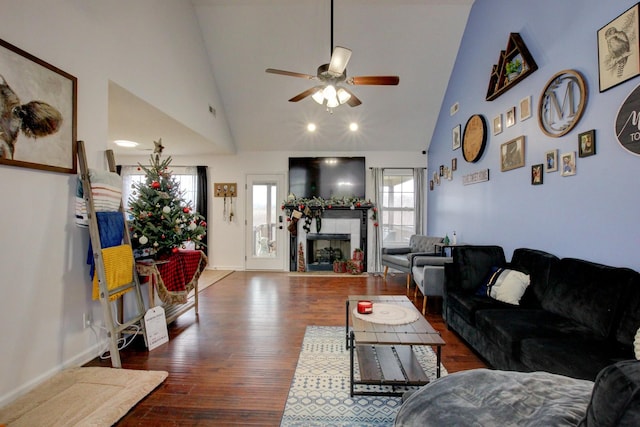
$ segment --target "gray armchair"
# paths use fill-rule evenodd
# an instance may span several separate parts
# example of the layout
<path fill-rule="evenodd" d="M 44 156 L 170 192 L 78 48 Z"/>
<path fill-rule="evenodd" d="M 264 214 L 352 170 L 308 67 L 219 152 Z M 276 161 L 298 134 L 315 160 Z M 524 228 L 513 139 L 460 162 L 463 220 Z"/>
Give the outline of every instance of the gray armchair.
<path fill-rule="evenodd" d="M 407 293 L 411 284 L 413 261 L 414 257 L 419 256 L 428 256 L 426 255 L 437 256 L 436 252 L 435 245 L 443 242 L 443 237 L 434 237 L 419 235 L 411 235 L 408 247 L 382 248 L 381 265 L 385 266 L 384 273 L 385 281 L 389 268 L 407 273 Z"/>
<path fill-rule="evenodd" d="M 417 298 L 417 292 L 420 291 L 423 297 L 422 315 L 426 314 L 427 296 L 443 296 L 444 282 L 445 278 L 444 267 L 444 263 L 450 263 L 453 261 L 452 257 L 436 256 L 417 256 L 413 258 L 412 277 L 416 285 L 414 292 L 414 299 Z"/>

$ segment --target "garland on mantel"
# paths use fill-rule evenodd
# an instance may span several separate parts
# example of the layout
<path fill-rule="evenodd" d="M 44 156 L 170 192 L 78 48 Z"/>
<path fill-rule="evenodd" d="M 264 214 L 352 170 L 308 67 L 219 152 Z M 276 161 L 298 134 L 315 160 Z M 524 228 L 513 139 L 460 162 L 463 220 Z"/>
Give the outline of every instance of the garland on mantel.
<path fill-rule="evenodd" d="M 310 222 L 311 217 L 320 218 L 323 210 L 327 209 L 338 208 L 363 209 L 363 208 L 372 210 L 371 219 L 375 227 L 379 226 L 377 218 L 377 209 L 372 201 L 354 197 L 334 197 L 327 199 L 317 197 L 309 198 L 299 198 L 292 194 L 290 194 L 281 206 L 281 210 L 286 210 L 288 213 L 287 221 L 293 221 L 295 227 L 288 227 L 293 234 L 296 228 L 295 224 L 300 219 L 304 217 L 310 218 L 307 221 L 307 227 Z"/>

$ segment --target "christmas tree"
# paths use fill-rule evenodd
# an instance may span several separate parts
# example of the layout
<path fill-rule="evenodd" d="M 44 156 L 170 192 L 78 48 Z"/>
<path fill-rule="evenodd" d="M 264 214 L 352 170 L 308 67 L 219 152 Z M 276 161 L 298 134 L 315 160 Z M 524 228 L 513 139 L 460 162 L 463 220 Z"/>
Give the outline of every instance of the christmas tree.
<path fill-rule="evenodd" d="M 158 256 L 162 257 L 186 247 L 186 242 L 193 242 L 196 249 L 202 249 L 204 245 L 202 240 L 206 232 L 206 222 L 184 199 L 177 180 L 173 177 L 170 168 L 171 158 L 160 160 L 160 154 L 163 148 L 160 141 L 156 143 L 155 155 L 151 156 L 149 166 L 138 165 L 146 174 L 145 180 L 132 184 L 133 192 L 129 199 L 130 219 L 129 223 L 132 239 L 132 245 L 134 249 L 149 249 Z"/>

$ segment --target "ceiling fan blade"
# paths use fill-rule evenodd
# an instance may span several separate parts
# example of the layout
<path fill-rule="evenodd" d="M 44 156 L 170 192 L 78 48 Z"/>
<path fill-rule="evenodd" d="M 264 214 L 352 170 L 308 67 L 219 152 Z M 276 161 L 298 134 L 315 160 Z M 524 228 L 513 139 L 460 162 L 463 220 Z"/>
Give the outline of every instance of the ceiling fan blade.
<path fill-rule="evenodd" d="M 313 79 L 317 79 L 317 77 L 312 75 L 294 72 L 283 70 L 269 68 L 265 70 L 268 73 L 278 74 L 288 76 L 295 77 L 304 78 L 312 80 Z"/>
<path fill-rule="evenodd" d="M 314 87 L 302 92 L 295 96 L 290 99 L 289 98 L 289 102 L 297 102 L 307 97 L 312 95 L 323 88 L 323 86 L 316 86 Z"/>
<path fill-rule="evenodd" d="M 347 84 L 358 85 L 399 85 L 399 76 L 355 76 L 357 77 L 352 77 L 347 80 Z"/>
<path fill-rule="evenodd" d="M 346 102 L 350 107 L 355 107 L 362 104 L 361 100 L 356 97 L 353 93 L 353 92 L 343 87 L 340 89 L 342 89 L 348 93 L 349 93 L 350 97 Z"/>
<path fill-rule="evenodd" d="M 344 71 L 351 56 L 352 52 L 350 49 L 338 46 L 336 46 L 332 53 L 330 62 L 328 72 L 336 77 L 342 75 Z"/>

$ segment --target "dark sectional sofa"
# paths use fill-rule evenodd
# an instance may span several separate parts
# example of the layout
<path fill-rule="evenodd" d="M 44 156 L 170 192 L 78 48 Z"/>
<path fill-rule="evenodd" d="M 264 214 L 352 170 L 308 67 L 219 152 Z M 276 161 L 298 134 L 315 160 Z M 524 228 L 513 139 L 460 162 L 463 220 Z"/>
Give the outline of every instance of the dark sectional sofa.
<path fill-rule="evenodd" d="M 523 248 L 515 250 L 510 262 L 506 261 L 503 249 L 498 246 L 459 246 L 453 252 L 453 262 L 445 265 L 445 287 L 443 299 L 443 315 L 449 328 L 456 332 L 494 368 L 503 370 L 530 371 L 544 371 L 592 381 L 603 368 L 621 360 L 633 359 L 633 341 L 640 324 L 640 274 L 628 268 L 618 268 L 572 258 L 561 259 L 543 251 Z M 517 306 L 476 294 L 496 266 L 524 272 L 530 276 L 530 283 Z"/>

